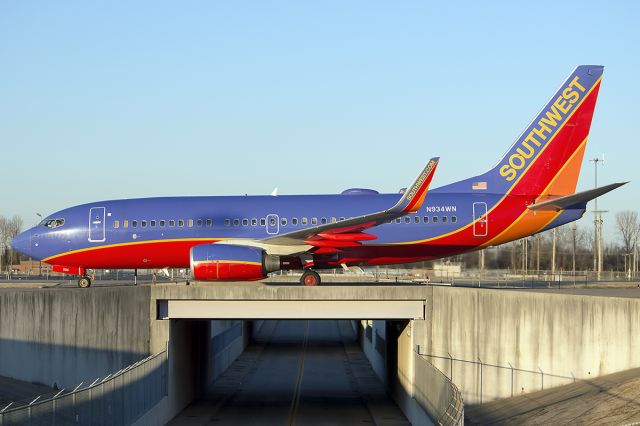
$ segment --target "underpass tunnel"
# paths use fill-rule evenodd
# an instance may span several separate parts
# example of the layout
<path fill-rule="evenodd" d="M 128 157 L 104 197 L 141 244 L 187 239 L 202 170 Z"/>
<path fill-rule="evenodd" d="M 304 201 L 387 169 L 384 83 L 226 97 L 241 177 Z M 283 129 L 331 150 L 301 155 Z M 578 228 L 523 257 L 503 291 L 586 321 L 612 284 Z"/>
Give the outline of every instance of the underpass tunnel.
<path fill-rule="evenodd" d="M 174 393 L 174 410 L 179 413 L 170 424 L 203 424 L 213 421 L 242 423 L 259 418 L 281 424 L 309 424 L 324 416 L 335 424 L 352 424 L 358 422 L 378 422 L 381 416 L 391 417 L 399 424 L 410 424 L 396 402 L 410 395 L 405 388 L 412 380 L 412 366 L 401 365 L 414 346 L 409 331 L 411 321 L 359 320 L 209 320 L 173 319 L 169 321 L 169 340 L 170 392 Z"/>

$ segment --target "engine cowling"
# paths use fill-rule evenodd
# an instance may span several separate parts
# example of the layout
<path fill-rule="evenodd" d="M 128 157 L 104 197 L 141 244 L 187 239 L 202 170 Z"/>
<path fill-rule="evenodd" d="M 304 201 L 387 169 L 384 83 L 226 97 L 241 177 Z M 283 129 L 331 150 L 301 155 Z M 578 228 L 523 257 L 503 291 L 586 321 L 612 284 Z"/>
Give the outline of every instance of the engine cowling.
<path fill-rule="evenodd" d="M 203 244 L 192 247 L 190 252 L 192 274 L 195 280 L 204 281 L 226 281 L 257 280 L 265 278 L 268 273 L 280 269 L 280 260 L 279 256 L 267 255 L 264 250 L 254 247 L 215 243 L 217 244 Z"/>

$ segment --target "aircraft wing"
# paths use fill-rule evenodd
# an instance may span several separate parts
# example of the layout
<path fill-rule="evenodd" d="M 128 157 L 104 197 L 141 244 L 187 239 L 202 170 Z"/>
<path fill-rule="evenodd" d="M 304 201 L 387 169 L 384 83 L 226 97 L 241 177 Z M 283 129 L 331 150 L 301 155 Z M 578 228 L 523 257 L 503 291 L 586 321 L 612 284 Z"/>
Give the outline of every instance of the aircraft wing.
<path fill-rule="evenodd" d="M 549 199 L 545 201 L 532 204 L 528 206 L 529 209 L 535 211 L 558 211 L 573 208 L 584 208 L 587 202 L 613 190 L 629 182 L 619 182 L 589 190 L 565 196 Z"/>
<path fill-rule="evenodd" d="M 373 235 L 362 233 L 362 231 L 395 219 L 410 213 L 415 213 L 422 205 L 440 158 L 436 157 L 430 160 L 414 182 L 395 205 L 386 210 L 304 229 L 278 235 L 260 240 L 264 245 L 296 246 L 305 245 L 320 247 L 343 247 L 360 245 L 359 241 L 372 240 L 377 238 Z"/>

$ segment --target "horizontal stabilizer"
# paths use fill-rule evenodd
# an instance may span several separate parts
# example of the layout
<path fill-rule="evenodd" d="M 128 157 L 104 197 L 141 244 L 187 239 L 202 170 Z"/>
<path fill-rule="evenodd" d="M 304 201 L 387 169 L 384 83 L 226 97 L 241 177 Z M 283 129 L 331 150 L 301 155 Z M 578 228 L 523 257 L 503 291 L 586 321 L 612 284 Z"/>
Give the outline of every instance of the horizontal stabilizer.
<path fill-rule="evenodd" d="M 629 182 L 620 182 L 573 194 L 556 198 L 541 202 L 532 204 L 528 206 L 529 209 L 535 211 L 557 211 L 574 208 L 583 208 L 586 203 L 619 187 Z"/>

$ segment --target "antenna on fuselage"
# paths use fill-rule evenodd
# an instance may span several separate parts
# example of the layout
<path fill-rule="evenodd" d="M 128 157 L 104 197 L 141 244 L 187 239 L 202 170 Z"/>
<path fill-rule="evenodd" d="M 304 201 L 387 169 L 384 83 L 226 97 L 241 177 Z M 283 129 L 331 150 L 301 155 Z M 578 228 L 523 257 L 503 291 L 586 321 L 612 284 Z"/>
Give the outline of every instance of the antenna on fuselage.
<path fill-rule="evenodd" d="M 278 194 L 278 187 L 275 187 L 273 191 L 272 191 L 270 195 L 273 196 L 277 196 Z"/>

